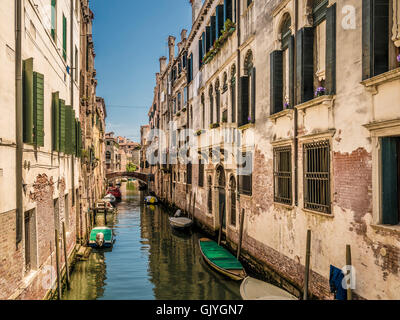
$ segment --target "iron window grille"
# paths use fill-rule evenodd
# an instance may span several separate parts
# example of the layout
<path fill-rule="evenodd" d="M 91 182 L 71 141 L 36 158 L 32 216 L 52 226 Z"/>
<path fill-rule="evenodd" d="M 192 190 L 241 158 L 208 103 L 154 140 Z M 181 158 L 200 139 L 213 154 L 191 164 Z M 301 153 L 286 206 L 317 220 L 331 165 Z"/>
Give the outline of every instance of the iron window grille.
<path fill-rule="evenodd" d="M 314 143 L 304 144 L 303 150 L 304 172 L 304 208 L 327 214 L 331 214 L 330 193 L 330 148 L 329 141 L 321 141 Z"/>
<path fill-rule="evenodd" d="M 292 204 L 292 154 L 290 145 L 285 147 L 275 148 L 274 151 L 274 202 L 290 205 Z"/>

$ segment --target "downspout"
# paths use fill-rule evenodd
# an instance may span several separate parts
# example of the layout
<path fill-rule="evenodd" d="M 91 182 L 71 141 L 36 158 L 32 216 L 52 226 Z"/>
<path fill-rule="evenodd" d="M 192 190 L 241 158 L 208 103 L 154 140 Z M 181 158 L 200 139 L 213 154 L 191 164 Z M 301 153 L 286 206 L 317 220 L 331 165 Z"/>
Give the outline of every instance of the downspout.
<path fill-rule="evenodd" d="M 16 168 L 16 222 L 16 249 L 22 240 L 22 226 L 23 204 L 23 191 L 22 187 L 23 181 L 23 170 L 22 172 L 23 164 L 23 140 L 22 131 L 23 111 L 22 66 L 22 0 L 15 0 L 15 7 L 16 13 L 15 17 L 16 21 L 15 27 L 16 29 L 15 38 L 16 42 L 15 53 L 15 72 L 16 94 Z"/>
<path fill-rule="evenodd" d="M 294 107 L 294 173 L 295 203 L 296 207 L 298 204 L 298 136 L 297 138 L 298 130 L 298 110 Z M 296 95 L 297 89 L 297 39 L 294 35 L 294 71 L 293 69 L 294 75 L 294 93 L 293 97 L 295 101 L 294 104 L 295 105 L 299 102 L 296 101 L 297 93 Z M 295 27 L 294 34 L 296 35 L 298 27 L 298 1 L 295 1 Z"/>
<path fill-rule="evenodd" d="M 76 70 L 77 66 L 76 67 L 76 62 L 74 59 L 74 40 L 73 35 L 74 27 L 73 29 L 74 19 L 74 5 L 73 0 L 71 0 L 70 3 L 70 39 L 71 37 L 70 44 L 70 60 L 71 64 L 70 71 L 71 69 L 70 76 L 70 91 L 71 89 L 70 96 L 70 102 L 72 109 L 73 111 L 74 109 L 74 70 Z M 77 207 L 75 196 L 75 158 L 73 152 L 71 156 L 71 160 L 72 186 L 72 201 Z"/>

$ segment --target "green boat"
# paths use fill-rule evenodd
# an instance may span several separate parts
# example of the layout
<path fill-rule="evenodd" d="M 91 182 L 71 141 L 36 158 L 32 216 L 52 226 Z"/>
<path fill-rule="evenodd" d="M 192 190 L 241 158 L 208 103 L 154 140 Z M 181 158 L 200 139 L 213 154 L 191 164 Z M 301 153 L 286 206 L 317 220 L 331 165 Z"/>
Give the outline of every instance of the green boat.
<path fill-rule="evenodd" d="M 90 236 L 89 245 L 90 247 L 95 248 L 110 248 L 113 244 L 113 236 L 112 229 L 107 227 L 98 227 L 93 229 L 92 230 Z"/>
<path fill-rule="evenodd" d="M 203 257 L 208 264 L 213 268 L 219 272 L 232 279 L 237 281 L 242 280 L 246 277 L 246 273 L 243 267 L 239 261 L 228 251 L 224 248 L 218 245 L 216 242 L 206 238 L 203 238 L 199 240 L 200 249 Z"/>

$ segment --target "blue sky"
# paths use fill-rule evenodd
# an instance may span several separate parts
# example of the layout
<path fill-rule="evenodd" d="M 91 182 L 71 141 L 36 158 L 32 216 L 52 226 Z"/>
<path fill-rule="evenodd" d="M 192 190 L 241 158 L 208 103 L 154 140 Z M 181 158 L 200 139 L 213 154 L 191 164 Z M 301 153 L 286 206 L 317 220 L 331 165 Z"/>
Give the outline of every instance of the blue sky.
<path fill-rule="evenodd" d="M 135 141 L 140 141 L 140 126 L 148 123 L 147 113 L 152 103 L 155 83 L 155 73 L 159 71 L 159 57 L 164 56 L 168 57 L 167 39 L 169 35 L 175 35 L 177 44 L 180 40 L 180 32 L 184 28 L 190 32 L 191 20 L 191 8 L 189 0 L 157 0 L 153 1 L 127 0 L 90 0 L 90 6 L 95 16 L 93 32 L 96 56 L 95 61 L 98 82 L 97 95 L 105 98 L 107 109 L 107 131 L 113 131 L 118 135 L 125 136 Z"/>

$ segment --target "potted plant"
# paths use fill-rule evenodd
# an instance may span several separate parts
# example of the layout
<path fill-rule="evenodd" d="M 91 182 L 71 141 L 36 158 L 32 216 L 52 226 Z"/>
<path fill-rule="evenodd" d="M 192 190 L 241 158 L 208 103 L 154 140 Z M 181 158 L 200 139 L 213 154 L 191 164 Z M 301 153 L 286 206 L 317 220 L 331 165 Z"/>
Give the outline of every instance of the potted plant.
<path fill-rule="evenodd" d="M 399 64 L 400 67 L 400 53 L 397 57 L 397 61 Z"/>
<path fill-rule="evenodd" d="M 210 124 L 210 129 L 218 128 L 220 125 L 219 123 L 212 123 L 214 124 Z"/>
<path fill-rule="evenodd" d="M 197 130 L 195 134 L 196 136 L 200 136 L 203 132 L 203 130 L 201 129 L 199 130 Z"/>
<path fill-rule="evenodd" d="M 325 95 L 326 89 L 323 87 L 318 87 L 315 93 L 315 96 L 318 97 Z"/>

